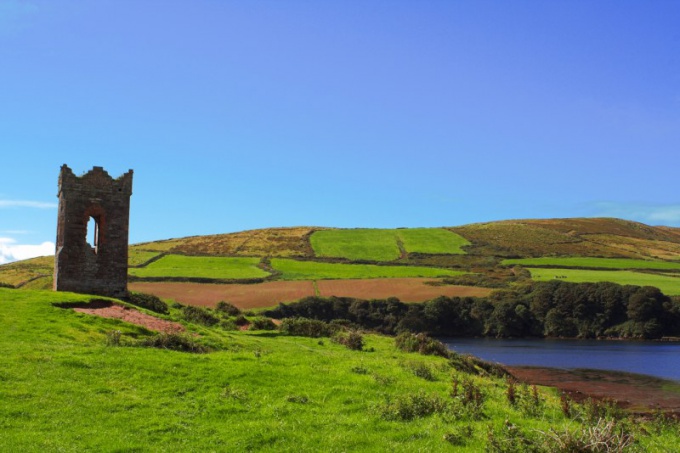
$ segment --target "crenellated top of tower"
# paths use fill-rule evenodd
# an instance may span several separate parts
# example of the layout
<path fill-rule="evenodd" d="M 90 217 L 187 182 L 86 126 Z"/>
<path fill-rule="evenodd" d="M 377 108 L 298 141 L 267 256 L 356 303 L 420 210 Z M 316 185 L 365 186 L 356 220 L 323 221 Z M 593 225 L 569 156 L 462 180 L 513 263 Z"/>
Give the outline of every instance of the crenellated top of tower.
<path fill-rule="evenodd" d="M 89 171 L 81 176 L 76 176 L 65 163 L 61 168 L 59 179 L 59 194 L 64 188 L 70 191 L 87 192 L 95 191 L 116 194 L 129 197 L 132 193 L 132 181 L 133 171 L 132 169 L 114 180 L 102 167 L 95 166 Z"/>

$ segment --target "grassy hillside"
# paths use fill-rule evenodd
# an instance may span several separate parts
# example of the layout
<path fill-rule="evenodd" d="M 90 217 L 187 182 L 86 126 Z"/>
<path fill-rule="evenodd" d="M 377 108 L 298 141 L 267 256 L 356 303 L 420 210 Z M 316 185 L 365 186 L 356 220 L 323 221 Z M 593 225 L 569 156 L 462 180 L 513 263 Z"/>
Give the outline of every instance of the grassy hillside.
<path fill-rule="evenodd" d="M 130 274 L 137 279 L 211 279 L 222 282 L 249 280 L 280 280 L 367 279 L 381 277 L 455 276 L 465 271 L 466 277 L 448 281 L 453 284 L 492 287 L 508 286 L 517 280 L 517 273 L 507 268 L 516 265 L 531 267 L 582 268 L 573 281 L 598 281 L 609 278 L 617 282 L 640 285 L 656 282 L 672 294 L 679 294 L 672 276 L 660 274 L 673 272 L 680 268 L 680 228 L 654 227 L 618 219 L 577 219 L 517 220 L 468 225 L 451 228 L 377 229 L 335 229 L 311 227 L 261 229 L 228 234 L 181 238 L 134 245 L 129 248 Z M 52 286 L 53 263 L 50 257 L 0 266 L 0 284 L 29 289 L 46 289 Z M 646 273 L 610 274 L 596 271 L 600 269 L 642 270 Z M 533 271 L 534 279 L 550 279 L 551 273 Z M 399 269 L 384 266 L 399 263 Z M 649 272 L 659 274 L 650 280 Z"/>
<path fill-rule="evenodd" d="M 473 243 L 468 249 L 468 253 L 509 257 L 578 256 L 618 258 L 680 260 L 680 237 L 676 229 L 665 227 L 652 227 L 639 223 L 617 219 L 601 218 L 592 219 L 569 219 L 517 220 L 467 225 L 451 229 Z"/>
<path fill-rule="evenodd" d="M 212 347 L 213 352 L 198 354 L 130 345 L 153 335 L 151 331 L 116 320 L 100 318 L 53 305 L 88 302 L 88 296 L 62 293 L 0 289 L 0 422 L 0 451 L 347 451 L 451 451 L 514 451 L 527 443 L 554 452 L 551 430 L 574 441 L 587 435 L 591 426 L 599 425 L 595 410 L 572 406 L 572 416 L 565 416 L 557 397 L 545 389 L 536 394 L 515 386 L 515 404 L 510 404 L 508 383 L 504 379 L 465 372 L 461 367 L 481 371 L 470 362 L 398 351 L 392 338 L 366 335 L 364 351 L 351 350 L 326 338 L 309 338 L 287 335 L 274 331 L 227 331 L 219 327 L 208 328 L 183 321 L 193 341 Z M 680 442 L 675 424 L 629 423 L 612 420 L 614 432 L 634 436 L 643 451 L 670 451 Z M 179 317 L 181 312 L 173 308 L 171 317 Z"/>

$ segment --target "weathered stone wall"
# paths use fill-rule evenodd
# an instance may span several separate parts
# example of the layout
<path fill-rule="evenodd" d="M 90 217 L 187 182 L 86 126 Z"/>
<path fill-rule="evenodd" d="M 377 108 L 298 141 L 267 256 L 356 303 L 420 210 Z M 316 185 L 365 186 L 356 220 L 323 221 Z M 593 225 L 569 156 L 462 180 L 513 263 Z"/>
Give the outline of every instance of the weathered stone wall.
<path fill-rule="evenodd" d="M 59 206 L 55 261 L 54 289 L 58 291 L 68 291 L 124 298 L 127 294 L 128 242 L 129 223 L 129 205 L 132 192 L 132 169 L 115 180 L 101 167 L 95 167 L 81 177 L 77 177 L 67 165 L 63 165 L 59 177 Z M 87 231 L 90 218 L 94 219 L 97 224 L 97 237 L 91 246 L 87 241 Z"/>

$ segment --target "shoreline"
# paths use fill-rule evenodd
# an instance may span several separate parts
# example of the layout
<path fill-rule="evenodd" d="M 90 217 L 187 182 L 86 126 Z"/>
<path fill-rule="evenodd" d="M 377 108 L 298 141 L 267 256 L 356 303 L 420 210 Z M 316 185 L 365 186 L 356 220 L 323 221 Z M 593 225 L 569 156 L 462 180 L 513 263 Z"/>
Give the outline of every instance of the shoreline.
<path fill-rule="evenodd" d="M 564 393 L 577 402 L 581 402 L 589 398 L 598 400 L 609 399 L 614 401 L 623 409 L 631 413 L 648 414 L 657 411 L 680 416 L 680 382 L 646 375 L 614 371 L 587 369 L 565 369 L 534 366 L 504 366 L 518 381 L 529 384 L 552 387 Z"/>

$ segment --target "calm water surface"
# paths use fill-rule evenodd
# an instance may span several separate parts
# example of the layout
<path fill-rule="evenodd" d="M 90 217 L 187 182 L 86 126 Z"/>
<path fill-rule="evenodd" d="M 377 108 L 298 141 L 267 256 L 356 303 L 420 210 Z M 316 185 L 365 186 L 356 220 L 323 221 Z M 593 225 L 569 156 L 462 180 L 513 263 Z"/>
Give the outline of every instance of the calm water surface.
<path fill-rule="evenodd" d="M 450 349 L 460 353 L 471 354 L 485 360 L 508 365 L 521 365 L 540 366 L 569 369 L 580 368 L 620 371 L 643 374 L 680 381 L 680 343 L 670 343 L 623 341 L 569 340 L 519 340 L 440 338 Z"/>

